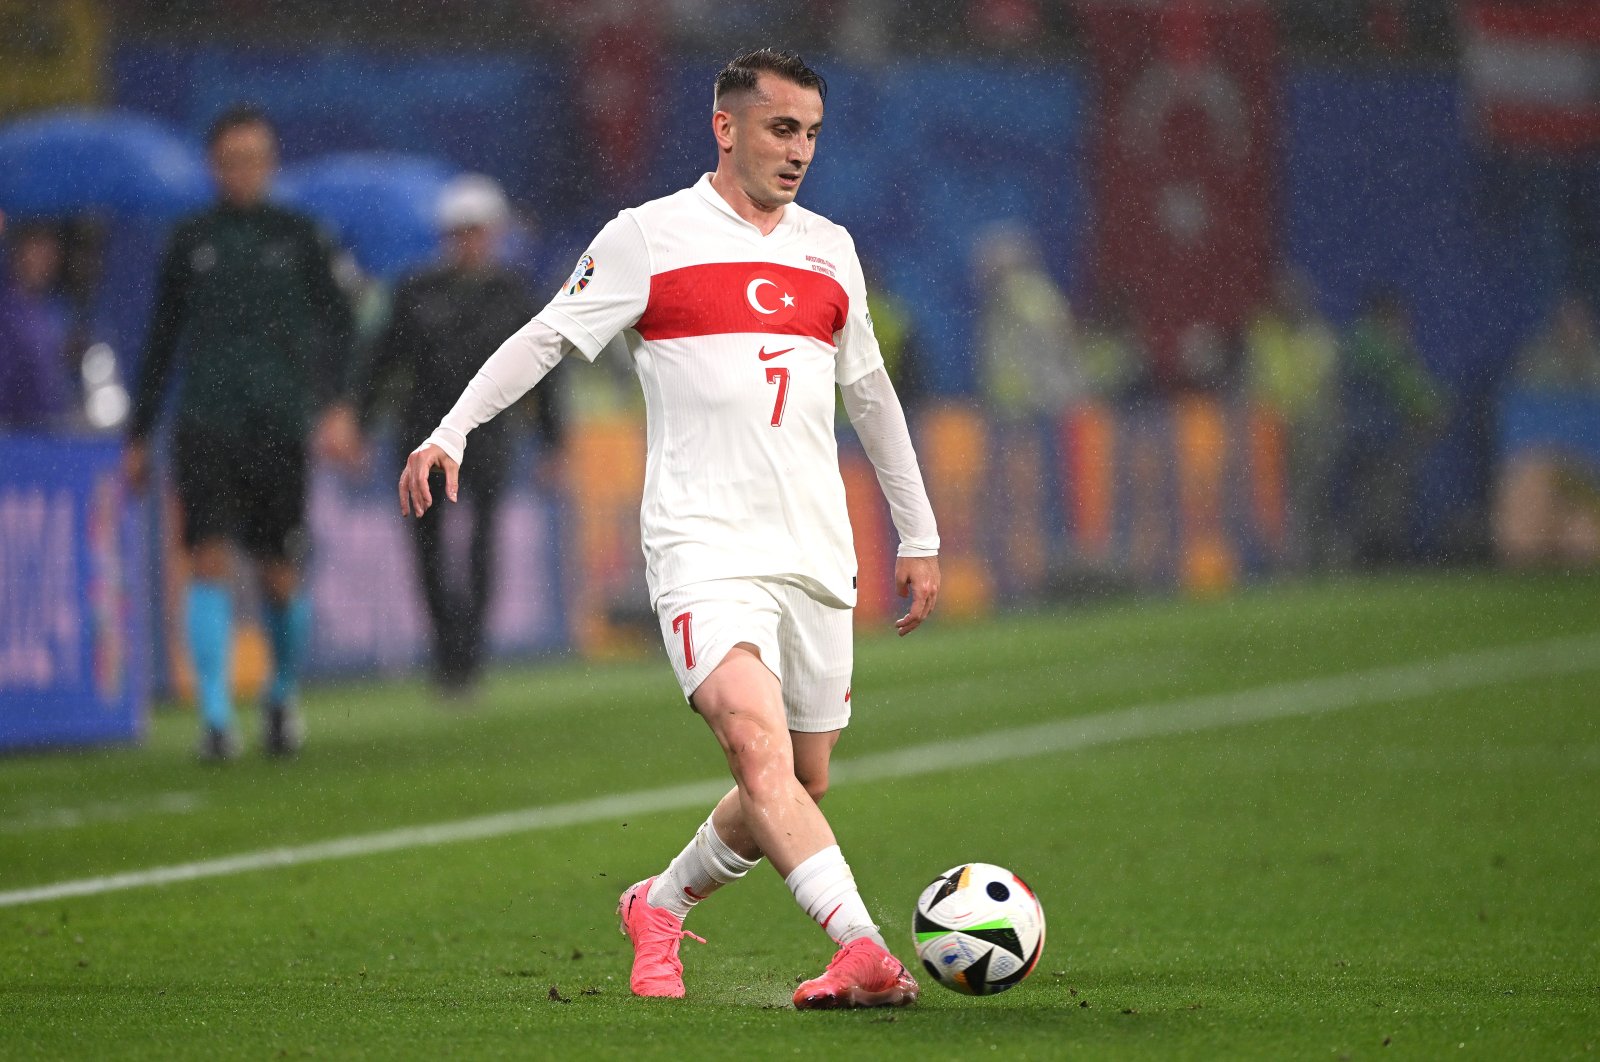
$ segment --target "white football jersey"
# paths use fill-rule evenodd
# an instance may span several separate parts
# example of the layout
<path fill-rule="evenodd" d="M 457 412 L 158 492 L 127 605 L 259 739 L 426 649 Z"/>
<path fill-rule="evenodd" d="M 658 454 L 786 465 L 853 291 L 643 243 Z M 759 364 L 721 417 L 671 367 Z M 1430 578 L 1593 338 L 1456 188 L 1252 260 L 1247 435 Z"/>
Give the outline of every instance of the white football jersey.
<path fill-rule="evenodd" d="M 647 400 L 648 446 L 640 525 L 651 600 L 691 582 L 739 576 L 793 576 L 837 606 L 854 606 L 856 563 L 834 436 L 835 386 L 851 384 L 884 364 L 867 313 L 864 276 L 847 230 L 796 204 L 786 206 L 778 226 L 765 237 L 722 199 L 705 175 L 694 187 L 622 212 L 596 236 L 564 288 L 535 318 L 564 335 L 591 362 L 619 334 L 625 344 Z"/>

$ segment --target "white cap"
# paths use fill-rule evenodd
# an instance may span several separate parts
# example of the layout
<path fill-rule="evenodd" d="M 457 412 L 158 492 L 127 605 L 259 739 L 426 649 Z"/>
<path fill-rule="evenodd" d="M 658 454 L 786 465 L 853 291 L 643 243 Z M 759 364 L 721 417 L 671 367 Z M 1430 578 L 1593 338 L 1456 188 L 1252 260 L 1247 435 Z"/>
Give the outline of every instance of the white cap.
<path fill-rule="evenodd" d="M 438 227 L 446 232 L 462 228 L 477 226 L 497 227 L 506 223 L 510 215 L 509 205 L 497 182 L 491 178 L 480 174 L 467 174 L 455 178 L 446 184 L 439 197 L 436 214 Z"/>

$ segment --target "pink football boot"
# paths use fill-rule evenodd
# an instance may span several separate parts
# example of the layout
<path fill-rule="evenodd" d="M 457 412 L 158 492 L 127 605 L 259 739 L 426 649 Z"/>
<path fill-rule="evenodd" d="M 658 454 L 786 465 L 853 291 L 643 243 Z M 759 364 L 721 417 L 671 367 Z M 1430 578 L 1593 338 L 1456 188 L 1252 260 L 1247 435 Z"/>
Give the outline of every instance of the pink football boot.
<path fill-rule="evenodd" d="M 859 938 L 843 946 L 835 955 L 822 975 L 801 985 L 794 994 L 793 1003 L 797 1009 L 822 1009 L 908 1005 L 916 1001 L 920 990 L 916 980 L 893 955 L 869 938 Z"/>
<path fill-rule="evenodd" d="M 634 945 L 634 958 L 629 985 L 636 996 L 680 998 L 685 994 L 679 950 L 681 939 L 687 936 L 705 944 L 704 939 L 683 929 L 682 921 L 664 908 L 651 906 L 647 899 L 654 877 L 632 885 L 620 896 L 618 910 L 622 931 Z"/>

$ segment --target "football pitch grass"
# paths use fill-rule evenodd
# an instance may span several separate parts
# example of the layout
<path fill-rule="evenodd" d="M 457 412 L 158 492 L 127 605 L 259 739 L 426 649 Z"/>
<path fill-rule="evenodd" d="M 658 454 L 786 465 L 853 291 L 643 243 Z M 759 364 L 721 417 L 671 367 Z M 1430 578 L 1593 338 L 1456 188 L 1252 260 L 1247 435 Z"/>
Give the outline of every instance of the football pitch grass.
<path fill-rule="evenodd" d="M 817 974 L 834 950 L 766 866 L 699 907 L 689 924 L 710 943 L 685 942 L 686 1000 L 634 1000 L 613 908 L 620 889 L 664 864 L 696 827 L 725 770 L 711 738 L 681 702 L 663 659 L 621 664 L 564 662 L 497 672 L 474 711 L 441 710 L 419 682 L 314 687 L 306 697 L 312 740 L 300 761 L 203 768 L 191 761 L 192 717 L 160 712 L 143 747 L 0 759 L 0 1058 L 210 1057 L 901 1058 L 1600 1058 L 1600 578 L 1453 575 L 1263 588 L 1221 601 L 1122 601 L 962 625 L 941 619 L 906 639 L 862 637 L 855 675 L 856 720 L 840 745 L 828 812 L 891 946 L 909 962 L 911 902 L 947 866 L 978 859 L 1012 867 L 1038 891 L 1050 928 L 1039 969 L 1009 994 L 975 1000 L 924 982 L 923 999 L 909 1010 L 797 1013 L 788 1004 L 797 979 Z M 183 866 L 196 880 L 131 888 L 111 876 Z M 23 890 L 83 882 L 42 899 Z"/>

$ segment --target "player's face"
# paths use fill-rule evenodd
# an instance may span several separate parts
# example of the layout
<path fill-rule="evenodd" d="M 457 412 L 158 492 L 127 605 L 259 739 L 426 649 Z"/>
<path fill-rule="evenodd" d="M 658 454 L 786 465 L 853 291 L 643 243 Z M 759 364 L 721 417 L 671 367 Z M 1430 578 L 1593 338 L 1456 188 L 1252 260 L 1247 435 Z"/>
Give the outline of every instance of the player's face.
<path fill-rule="evenodd" d="M 731 148 L 730 160 L 739 187 L 754 203 L 772 210 L 793 201 L 812 160 L 823 117 L 823 104 L 819 93 L 769 73 L 761 73 L 756 91 L 733 113 L 728 132 Z"/>
<path fill-rule="evenodd" d="M 276 167 L 277 154 L 274 136 L 265 125 L 247 124 L 233 127 L 224 132 L 211 149 L 211 164 L 218 191 L 223 200 L 235 206 L 251 206 L 265 200 Z"/>

